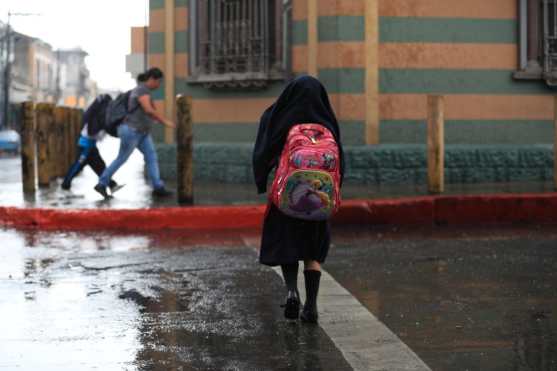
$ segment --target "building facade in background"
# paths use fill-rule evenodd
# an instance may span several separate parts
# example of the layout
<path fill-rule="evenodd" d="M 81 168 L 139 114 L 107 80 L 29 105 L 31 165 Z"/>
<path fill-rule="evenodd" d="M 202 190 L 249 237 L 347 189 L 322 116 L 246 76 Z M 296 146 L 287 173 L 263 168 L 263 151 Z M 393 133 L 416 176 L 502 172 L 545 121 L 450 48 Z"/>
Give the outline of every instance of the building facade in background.
<path fill-rule="evenodd" d="M 97 86 L 95 82 L 90 79 L 90 73 L 85 63 L 85 59 L 88 54 L 80 48 L 74 48 L 72 49 L 60 49 L 55 52 L 58 64 L 57 78 L 59 90 L 58 103 L 66 106 L 83 108 L 87 106 L 89 102 L 95 98 L 97 94 Z"/>
<path fill-rule="evenodd" d="M 552 141 L 553 97 L 557 80 L 557 9 L 555 0 L 446 0 L 442 1 L 416 0 L 151 0 L 147 43 L 148 65 L 160 67 L 166 74 L 165 84 L 156 95 L 156 104 L 168 114 L 174 114 L 173 100 L 176 94 L 192 95 L 193 101 L 194 133 L 198 142 L 250 142 L 254 140 L 260 114 L 272 103 L 288 80 L 297 75 L 308 73 L 318 77 L 327 87 L 347 144 L 404 143 L 425 143 L 426 98 L 429 93 L 446 95 L 446 138 L 448 143 L 548 143 Z M 133 32 L 134 50 L 141 54 L 143 32 Z M 172 142 L 171 133 L 158 132 L 158 140 Z"/>
<path fill-rule="evenodd" d="M 74 107 L 84 108 L 97 94 L 97 84 L 90 79 L 89 72 L 85 63 L 86 52 L 79 48 L 59 50 L 53 49 L 51 45 L 40 39 L 31 37 L 11 30 L 10 35 L 10 49 L 8 54 L 6 39 L 7 34 L 5 25 L 0 24 L 0 85 L 0 101 L 4 103 L 6 83 L 9 87 L 9 94 L 10 110 L 14 111 L 14 105 L 26 101 L 45 102 Z M 9 70 L 9 79 L 6 79 L 6 70 L 8 61 L 10 63 Z M 10 111 L 10 117 L 14 117 L 14 113 Z"/>

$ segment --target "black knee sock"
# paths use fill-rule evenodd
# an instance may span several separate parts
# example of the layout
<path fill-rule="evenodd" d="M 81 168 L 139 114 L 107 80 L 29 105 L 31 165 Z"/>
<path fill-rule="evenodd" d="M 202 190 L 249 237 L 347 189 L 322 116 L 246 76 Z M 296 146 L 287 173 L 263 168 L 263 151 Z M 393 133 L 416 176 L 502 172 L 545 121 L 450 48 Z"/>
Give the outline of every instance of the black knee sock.
<path fill-rule="evenodd" d="M 316 270 L 305 270 L 304 273 L 306 293 L 306 302 L 303 308 L 306 308 L 315 311 L 317 310 L 317 299 L 320 283 L 321 272 Z"/>
<path fill-rule="evenodd" d="M 298 266 L 298 262 L 293 264 L 281 265 L 282 272 L 286 286 L 288 291 L 296 291 L 297 293 L 297 284 Z"/>

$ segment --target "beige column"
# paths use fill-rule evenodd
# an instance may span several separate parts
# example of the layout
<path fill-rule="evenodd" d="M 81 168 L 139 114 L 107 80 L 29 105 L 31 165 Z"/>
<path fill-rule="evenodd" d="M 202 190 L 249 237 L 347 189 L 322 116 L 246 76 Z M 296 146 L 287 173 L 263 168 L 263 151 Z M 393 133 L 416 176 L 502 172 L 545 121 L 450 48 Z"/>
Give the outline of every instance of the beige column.
<path fill-rule="evenodd" d="M 379 144 L 379 126 L 380 122 L 379 109 L 379 28 L 379 19 L 378 0 L 365 0 L 365 67 L 366 71 L 365 80 L 365 97 L 366 107 L 365 130 L 365 141 L 367 145 Z"/>
<path fill-rule="evenodd" d="M 167 117 L 173 121 L 175 121 L 175 0 L 165 0 L 165 79 L 165 113 Z M 174 130 L 165 127 L 165 143 L 174 143 Z"/>
<path fill-rule="evenodd" d="M 318 77 L 318 65 L 317 61 L 318 57 L 318 0 L 308 0 L 308 13 L 307 17 L 308 33 L 307 47 L 308 49 L 308 74 L 315 77 Z"/>

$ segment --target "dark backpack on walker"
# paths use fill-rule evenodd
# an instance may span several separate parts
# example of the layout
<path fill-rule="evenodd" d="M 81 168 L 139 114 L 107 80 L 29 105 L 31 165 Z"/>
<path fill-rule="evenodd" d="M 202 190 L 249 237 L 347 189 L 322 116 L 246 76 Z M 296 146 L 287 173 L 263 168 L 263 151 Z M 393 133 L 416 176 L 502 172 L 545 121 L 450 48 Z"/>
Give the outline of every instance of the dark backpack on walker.
<path fill-rule="evenodd" d="M 139 107 L 135 107 L 131 112 L 128 109 L 131 92 L 131 90 L 127 91 L 127 92 L 119 94 L 114 100 L 110 102 L 106 110 L 105 129 L 107 133 L 114 137 L 118 137 L 117 131 L 118 127 L 124 120 L 128 114 L 136 110 Z"/>
<path fill-rule="evenodd" d="M 112 100 L 111 96 L 107 94 L 101 94 L 91 103 L 84 113 L 83 118 L 83 125 L 87 124 L 87 134 L 92 137 L 96 136 L 100 131 L 105 129 L 105 122 L 106 110 L 109 104 Z"/>

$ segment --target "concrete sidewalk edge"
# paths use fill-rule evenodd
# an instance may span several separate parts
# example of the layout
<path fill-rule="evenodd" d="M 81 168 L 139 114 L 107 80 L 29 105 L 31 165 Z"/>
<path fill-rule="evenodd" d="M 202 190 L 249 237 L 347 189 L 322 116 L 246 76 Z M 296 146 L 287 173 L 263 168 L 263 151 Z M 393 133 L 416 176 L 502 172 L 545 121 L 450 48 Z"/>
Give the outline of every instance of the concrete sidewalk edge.
<path fill-rule="evenodd" d="M 446 196 L 430 196 L 394 199 L 354 200 L 344 201 L 338 213 L 333 219 L 334 225 L 475 225 L 520 223 L 557 224 L 557 193 L 545 193 L 541 194 L 517 194 Z M 178 207 L 128 210 L 120 209 L 73 209 L 75 210 L 0 207 L 0 226 L 16 228 L 33 228 L 45 230 L 107 230 L 130 231 L 154 231 L 167 229 L 210 230 L 260 229 L 266 208 L 264 204 L 254 206 L 244 206 Z"/>

